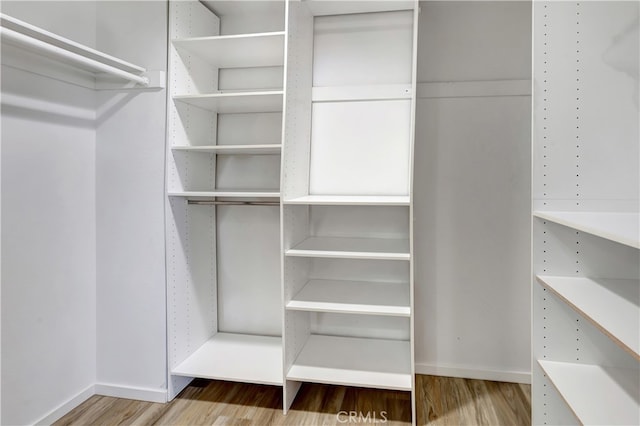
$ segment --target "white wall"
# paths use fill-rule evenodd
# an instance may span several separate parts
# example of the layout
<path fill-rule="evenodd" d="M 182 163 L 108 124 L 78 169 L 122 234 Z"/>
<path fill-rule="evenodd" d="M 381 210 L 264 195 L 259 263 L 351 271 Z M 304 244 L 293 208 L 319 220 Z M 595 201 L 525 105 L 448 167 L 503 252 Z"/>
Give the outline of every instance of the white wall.
<path fill-rule="evenodd" d="M 165 91 L 97 92 L 10 67 L 2 66 L 2 260 L 2 405 L 2 425 L 54 421 L 94 392 L 125 397 L 166 401 L 166 357 L 164 251 L 164 153 Z M 82 2 L 3 2 L 3 12 L 153 70 L 166 70 L 167 2 Z M 36 72 L 47 75 L 42 66 Z"/>
<path fill-rule="evenodd" d="M 166 325 L 164 239 L 164 186 L 166 94 L 165 89 L 144 92 L 114 93 L 100 93 L 98 97 L 96 182 L 97 212 L 97 392 L 124 397 L 166 401 Z M 102 50 L 152 70 L 166 70 L 167 57 L 167 3 L 162 1 L 102 2 L 98 4 L 97 46 Z"/>
<path fill-rule="evenodd" d="M 92 91 L 2 66 L 2 210 L 2 318 L 2 424 L 23 424 L 37 421 L 78 395 L 85 396 L 95 381 L 96 340 L 95 335 L 95 242 L 95 132 L 93 127 L 95 95 Z M 47 29 L 94 45 L 95 4 L 82 2 L 71 5 L 51 2 L 2 2 L 2 12 L 43 25 Z M 68 25 L 70 18 L 80 25 Z"/>
<path fill-rule="evenodd" d="M 531 79 L 531 4 L 526 2 L 421 2 L 418 77 L 419 83 L 458 82 L 446 87 L 462 91 L 462 96 L 431 97 L 432 92 L 418 101 L 415 157 L 416 325 L 416 368 L 419 373 L 526 382 L 530 379 L 530 96 L 495 96 L 495 88 L 514 95 L 523 93 L 509 88 L 527 86 L 527 82 L 516 84 L 507 80 Z M 470 86 L 485 94 L 464 96 L 465 86 L 459 82 L 485 81 Z"/>

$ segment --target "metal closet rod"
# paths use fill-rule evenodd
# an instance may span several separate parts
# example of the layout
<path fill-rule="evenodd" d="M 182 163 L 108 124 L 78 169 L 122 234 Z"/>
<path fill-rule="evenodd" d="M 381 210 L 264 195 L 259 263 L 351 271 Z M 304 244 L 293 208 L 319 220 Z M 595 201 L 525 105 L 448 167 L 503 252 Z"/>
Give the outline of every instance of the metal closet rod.
<path fill-rule="evenodd" d="M 279 206 L 281 202 L 275 201 L 229 201 L 207 200 L 187 200 L 188 205 L 238 205 L 261 206 Z"/>

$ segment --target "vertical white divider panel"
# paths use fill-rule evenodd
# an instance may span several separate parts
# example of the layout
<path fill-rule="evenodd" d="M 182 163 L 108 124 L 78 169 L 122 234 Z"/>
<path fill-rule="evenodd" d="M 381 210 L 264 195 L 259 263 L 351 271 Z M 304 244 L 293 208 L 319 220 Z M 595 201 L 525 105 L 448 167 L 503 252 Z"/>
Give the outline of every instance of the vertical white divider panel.
<path fill-rule="evenodd" d="M 640 354 L 633 339 L 623 342 L 615 336 L 640 336 L 640 286 L 638 221 L 640 180 L 638 107 L 640 6 L 637 2 L 573 2 L 535 1 L 533 5 L 533 153 L 532 178 L 533 231 L 532 324 L 532 418 L 533 424 L 640 424 Z"/>
<path fill-rule="evenodd" d="M 311 131 L 311 99 L 313 36 L 313 16 L 301 2 L 287 1 L 285 53 L 285 94 L 281 180 L 282 200 L 308 195 L 309 163 L 309 142 Z M 307 259 L 293 259 L 285 257 L 284 252 L 306 238 L 309 212 L 307 206 L 286 206 L 282 204 L 281 209 L 282 256 L 283 338 L 283 410 L 286 415 L 302 383 L 286 379 L 287 372 L 300 352 L 310 333 L 310 322 L 307 312 L 288 312 L 283 308 L 303 284 L 310 264 Z"/>
<path fill-rule="evenodd" d="M 412 415 L 412 424 L 416 425 L 417 419 L 417 402 L 415 374 L 415 301 L 415 276 L 414 265 L 415 261 L 414 248 L 414 199 L 413 194 L 414 182 L 414 161 L 416 124 L 417 92 L 417 74 L 418 52 L 419 22 L 419 18 L 420 10 L 419 1 L 415 0 L 414 5 L 413 24 L 411 86 L 410 138 L 409 151 L 409 186 L 408 191 L 410 199 L 409 212 L 409 248 L 410 252 L 409 273 L 410 314 L 410 341 L 411 371 L 412 389 L 411 393 Z"/>

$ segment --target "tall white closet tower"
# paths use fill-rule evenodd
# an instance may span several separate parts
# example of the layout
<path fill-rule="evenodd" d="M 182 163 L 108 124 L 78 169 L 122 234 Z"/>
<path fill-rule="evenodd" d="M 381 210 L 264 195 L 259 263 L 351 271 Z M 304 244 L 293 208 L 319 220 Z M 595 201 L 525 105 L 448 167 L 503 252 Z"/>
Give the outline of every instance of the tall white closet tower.
<path fill-rule="evenodd" d="M 534 2 L 533 211 L 533 417 L 533 424 L 640 424 L 640 245 L 638 203 L 640 185 L 638 104 L 639 88 L 639 2 Z"/>

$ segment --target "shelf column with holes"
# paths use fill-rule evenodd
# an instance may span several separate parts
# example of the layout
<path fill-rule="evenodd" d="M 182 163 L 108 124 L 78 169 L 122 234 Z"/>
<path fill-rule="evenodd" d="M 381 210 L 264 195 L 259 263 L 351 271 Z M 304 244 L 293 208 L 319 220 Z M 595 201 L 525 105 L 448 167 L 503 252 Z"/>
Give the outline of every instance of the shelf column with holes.
<path fill-rule="evenodd" d="M 283 215 L 284 395 L 285 412 L 289 409 L 302 383 L 308 382 L 410 391 L 414 408 L 413 273 L 413 215 L 412 184 L 416 75 L 417 1 L 381 2 L 373 1 L 351 2 L 306 1 L 289 3 L 286 102 L 283 157 Z"/>
<path fill-rule="evenodd" d="M 194 377 L 282 386 L 283 381 L 282 362 L 282 328 L 280 200 L 280 173 L 284 100 L 285 16 L 286 0 L 245 2 L 180 0 L 170 2 L 169 76 L 167 170 L 167 284 L 169 397 L 174 398 Z"/>
<path fill-rule="evenodd" d="M 637 2 L 541 2 L 535 1 L 533 26 L 534 46 L 532 237 L 533 241 L 532 314 L 532 410 L 533 424 L 640 424 L 640 222 L 638 197 L 640 188 L 638 104 L 638 26 L 639 6 Z"/>

